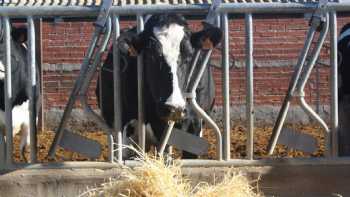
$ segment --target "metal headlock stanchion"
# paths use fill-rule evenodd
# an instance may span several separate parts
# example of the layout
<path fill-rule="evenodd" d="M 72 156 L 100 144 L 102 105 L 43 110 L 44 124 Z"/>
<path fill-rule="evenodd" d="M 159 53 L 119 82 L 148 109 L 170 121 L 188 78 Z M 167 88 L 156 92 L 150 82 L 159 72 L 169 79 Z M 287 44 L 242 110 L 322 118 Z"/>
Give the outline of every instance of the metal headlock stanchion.
<path fill-rule="evenodd" d="M 6 67 L 5 68 L 5 118 L 6 124 L 5 122 L 6 136 L 6 165 L 8 166 L 12 166 L 13 162 L 12 154 L 13 152 L 13 136 L 12 115 L 12 108 L 11 104 L 12 96 L 12 76 L 11 47 L 11 30 L 10 19 L 7 17 L 3 17 L 4 27 L 4 38 L 6 54 L 5 63 Z"/>
<path fill-rule="evenodd" d="M 0 169 L 4 168 L 6 165 L 6 148 L 5 133 L 2 131 L 0 131 Z M 3 19 L 1 16 L 0 21 L 0 41 L 3 41 L 4 39 L 4 32 Z"/>
<path fill-rule="evenodd" d="M 302 50 L 289 85 L 288 91 L 283 103 L 272 132 L 272 136 L 269 142 L 268 148 L 268 152 L 271 156 L 277 143 L 278 138 L 281 132 L 282 127 L 286 118 L 291 101 L 293 97 L 297 97 L 300 104 L 303 110 L 320 124 L 325 131 L 326 156 L 329 156 L 331 148 L 329 134 L 329 129 L 327 125 L 315 111 L 306 103 L 304 89 L 308 79 L 320 53 L 323 44 L 327 34 L 329 26 L 329 17 L 326 8 L 328 0 L 320 0 L 318 6 L 316 10 L 313 14 L 310 20 L 310 27 L 308 31 L 306 39 L 305 44 Z M 312 41 L 315 36 L 316 31 L 320 31 L 320 34 L 315 46 L 312 51 L 309 60 L 305 66 L 305 61 L 309 53 L 311 47 Z"/>
<path fill-rule="evenodd" d="M 196 90 L 209 61 L 212 53 L 212 49 L 204 50 L 203 60 L 199 66 L 197 66 L 198 61 L 200 56 L 202 52 L 201 50 L 197 50 L 194 57 L 192 61 L 190 73 L 189 73 L 186 86 L 186 93 L 183 94 L 185 98 L 188 103 L 197 114 L 199 116 L 213 129 L 216 135 L 217 143 L 217 159 L 221 161 L 223 156 L 222 151 L 223 148 L 222 143 L 222 135 L 219 128 L 215 122 L 211 118 L 198 104 L 196 100 Z M 221 0 L 214 0 L 210 8 L 207 16 L 205 22 L 213 25 L 217 25 L 218 16 L 216 12 L 217 7 L 221 4 Z M 173 130 L 174 125 L 174 121 L 169 121 L 168 126 L 165 131 L 165 134 L 162 140 L 161 144 L 159 148 L 159 153 L 161 156 L 164 152 L 167 143 Z"/>
<path fill-rule="evenodd" d="M 100 155 L 101 149 L 100 145 L 96 142 L 81 138 L 81 137 L 66 130 L 65 127 L 70 116 L 76 100 L 79 99 L 82 105 L 89 116 L 98 122 L 107 133 L 109 146 L 109 160 L 113 162 L 113 153 L 112 148 L 113 144 L 112 129 L 108 127 L 101 117 L 94 112 L 87 103 L 87 98 L 86 94 L 91 80 L 99 65 L 102 53 L 105 51 L 108 43 L 111 31 L 111 20 L 109 16 L 109 12 L 112 5 L 113 0 L 103 0 L 97 20 L 94 24 L 95 26 L 95 30 L 86 55 L 83 61 L 78 78 L 76 81 L 64 111 L 64 113 L 58 128 L 53 142 L 50 148 L 48 156 L 53 159 L 58 145 L 72 150 L 95 158 Z M 93 148 L 93 150 L 88 150 L 88 147 Z M 74 146 L 74 142 L 78 145 L 80 146 Z M 61 138 L 67 138 L 64 140 Z"/>

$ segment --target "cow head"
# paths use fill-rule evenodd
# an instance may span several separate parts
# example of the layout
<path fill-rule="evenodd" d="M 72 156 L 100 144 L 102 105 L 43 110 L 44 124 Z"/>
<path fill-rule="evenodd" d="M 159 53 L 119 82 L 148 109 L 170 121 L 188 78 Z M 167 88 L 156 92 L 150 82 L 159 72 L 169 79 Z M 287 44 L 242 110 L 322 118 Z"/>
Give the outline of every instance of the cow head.
<path fill-rule="evenodd" d="M 20 44 L 26 43 L 28 34 L 27 33 L 27 27 L 24 25 L 16 27 L 12 27 L 11 33 L 12 39 L 16 42 Z"/>
<path fill-rule="evenodd" d="M 15 41 L 17 43 L 22 44 L 26 42 L 27 40 L 27 27 L 24 25 L 11 25 L 11 36 L 14 42 Z M 4 28 L 2 20 L 0 20 L 0 41 L 2 41 L 4 37 Z"/>
<path fill-rule="evenodd" d="M 159 14 L 157 15 L 152 15 L 146 22 L 144 31 L 133 38 L 129 43 L 129 51 L 131 55 L 143 53 L 143 60 L 145 75 L 145 82 L 150 91 L 153 100 L 156 104 L 157 115 L 162 119 L 167 120 L 171 119 L 174 120 L 181 118 L 186 105 L 185 99 L 183 95 L 184 89 L 185 78 L 181 76 L 186 74 L 179 72 L 180 66 L 189 65 L 195 48 L 213 48 L 221 39 L 221 33 L 220 29 L 211 26 L 202 31 L 195 33 L 191 33 L 185 20 L 182 16 L 174 14 Z"/>

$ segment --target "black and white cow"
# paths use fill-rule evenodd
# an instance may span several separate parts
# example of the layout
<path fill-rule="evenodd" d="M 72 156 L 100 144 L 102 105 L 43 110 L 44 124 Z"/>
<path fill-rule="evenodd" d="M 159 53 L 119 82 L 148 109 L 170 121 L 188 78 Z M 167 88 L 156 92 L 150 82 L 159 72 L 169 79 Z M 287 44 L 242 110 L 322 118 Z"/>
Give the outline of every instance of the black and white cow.
<path fill-rule="evenodd" d="M 26 162 L 25 153 L 25 149 L 29 144 L 30 140 L 30 136 L 28 131 L 29 125 L 29 97 L 31 89 L 30 70 L 30 66 L 27 59 L 27 48 L 26 44 L 27 38 L 27 28 L 24 26 L 20 27 L 12 27 L 11 34 L 11 53 L 12 75 L 12 101 L 13 131 L 13 135 L 20 134 L 20 147 L 21 159 L 24 159 Z M 4 99 L 5 85 L 4 81 L 5 79 L 5 42 L 3 34 L 0 34 L 0 56 L 0 120 L 1 132 L 5 132 L 5 97 Z M 39 92 L 40 88 L 37 88 L 37 92 L 34 94 L 38 102 L 40 102 Z M 39 80 L 39 76 L 37 71 L 37 81 Z"/>
<path fill-rule="evenodd" d="M 339 108 L 339 134 L 338 138 L 339 142 L 339 156 L 350 156 L 350 96 L 350 38 L 350 23 L 344 26 L 341 30 L 338 39 L 338 82 L 338 90 L 339 98 L 338 96 Z"/>
<path fill-rule="evenodd" d="M 339 108 L 339 134 L 338 138 L 339 142 L 339 156 L 350 156 L 350 131 L 349 133 L 350 125 L 350 76 L 350 23 L 344 26 L 341 30 L 338 39 L 338 82 L 338 90 L 339 98 L 338 96 Z"/>
<path fill-rule="evenodd" d="M 185 83 L 191 68 L 191 61 L 194 55 L 195 49 L 211 48 L 217 45 L 221 40 L 222 34 L 219 28 L 206 24 L 206 28 L 201 31 L 193 33 L 189 28 L 187 23 L 183 16 L 174 14 L 160 14 L 150 16 L 145 25 L 144 31 L 137 35 L 135 28 L 122 32 L 118 41 L 118 46 L 121 52 L 121 66 L 122 72 L 121 76 L 122 98 L 122 119 L 124 143 L 128 144 L 128 138 L 136 139 L 137 111 L 137 61 L 136 54 L 143 53 L 144 73 L 144 87 L 145 119 L 148 145 L 159 143 L 161 137 L 167 125 L 167 120 L 172 119 L 176 119 L 175 127 L 181 128 L 195 135 L 199 135 L 201 128 L 201 123 L 200 119 L 186 103 L 183 93 L 185 92 Z M 114 119 L 113 104 L 113 56 L 111 50 L 102 68 L 102 81 L 97 82 L 102 84 L 102 98 L 99 98 L 99 83 L 97 86 L 96 92 L 99 103 L 102 103 L 102 114 L 108 125 L 112 128 Z M 210 67 L 207 67 L 196 91 L 197 95 L 197 102 L 205 111 L 210 112 L 213 106 L 215 93 L 214 81 Z M 195 156 L 184 151 L 183 157 L 188 158 L 194 158 Z M 185 118 L 179 116 L 182 112 L 185 112 Z M 128 153 L 124 152 L 127 158 Z"/>

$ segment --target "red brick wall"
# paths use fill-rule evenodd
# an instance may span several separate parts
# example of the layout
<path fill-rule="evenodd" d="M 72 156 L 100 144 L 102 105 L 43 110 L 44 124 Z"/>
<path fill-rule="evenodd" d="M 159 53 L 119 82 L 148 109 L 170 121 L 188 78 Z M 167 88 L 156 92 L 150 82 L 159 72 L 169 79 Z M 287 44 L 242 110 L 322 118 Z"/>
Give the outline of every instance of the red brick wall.
<path fill-rule="evenodd" d="M 302 18 L 297 18 L 275 17 L 278 19 L 264 19 L 260 18 L 254 19 L 254 58 L 256 63 L 261 62 L 276 64 L 281 61 L 296 61 L 304 42 L 306 32 L 308 27 L 306 21 Z M 90 40 L 93 28 L 92 23 L 86 22 L 70 22 L 48 23 L 43 23 L 43 64 L 80 64 Z M 254 72 L 255 104 L 268 104 L 275 105 L 280 104 L 285 94 L 292 71 L 292 65 L 281 67 L 274 65 L 270 67 L 255 67 Z M 44 85 L 45 107 L 49 108 L 53 107 L 60 108 L 64 107 L 76 76 L 78 72 L 73 72 L 56 70 L 56 71 L 44 71 Z M 242 19 L 232 19 L 229 24 L 230 30 L 230 62 L 244 62 L 245 39 L 244 22 Z M 232 104 L 245 104 L 245 74 L 244 69 L 235 67 L 230 70 L 230 91 Z M 321 102 L 325 104 L 329 102 L 329 67 L 322 66 L 320 70 L 321 85 L 320 83 Z M 313 73 L 309 83 L 306 87 L 306 94 L 308 102 L 315 102 L 316 96 L 316 92 L 315 73 Z M 221 105 L 221 71 L 215 68 L 214 73 L 217 86 L 217 104 Z M 91 96 L 89 101 L 92 105 L 96 105 L 94 90 L 96 83 L 94 80 L 89 93 Z M 329 51 L 328 47 L 324 47 L 322 51 L 322 60 L 327 60 L 329 56 Z M 350 17 L 343 17 L 338 20 L 339 27 L 350 21 Z M 190 24 L 193 29 L 199 29 L 201 24 L 197 21 L 190 21 Z M 131 26 L 134 22 L 122 22 L 121 27 Z M 220 58 L 219 48 L 214 53 L 215 60 Z M 329 46 L 328 39 L 325 45 Z"/>

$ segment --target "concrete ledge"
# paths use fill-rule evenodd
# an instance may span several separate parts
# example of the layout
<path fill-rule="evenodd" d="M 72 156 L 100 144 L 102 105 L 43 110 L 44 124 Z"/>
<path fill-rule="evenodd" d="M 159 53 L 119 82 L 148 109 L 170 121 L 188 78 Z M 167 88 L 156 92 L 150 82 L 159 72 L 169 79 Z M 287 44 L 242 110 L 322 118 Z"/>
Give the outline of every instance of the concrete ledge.
<path fill-rule="evenodd" d="M 234 169 L 246 174 L 253 181 L 261 177 L 258 185 L 260 190 L 264 192 L 267 196 L 298 197 L 349 196 L 350 196 L 350 187 L 348 187 L 350 180 L 350 165 L 338 164 L 340 165 L 312 165 L 290 166 L 286 165 L 280 166 L 240 167 Z M 7 172 L 0 176 L 0 196 L 13 197 L 33 196 L 37 197 L 76 196 L 90 187 L 107 180 L 111 177 L 118 178 L 122 172 L 121 168 L 98 169 L 94 168 L 87 168 L 85 169 L 47 169 L 43 170 L 25 169 Z M 217 180 L 233 168 L 226 167 L 213 167 L 211 168 L 183 168 L 184 175 L 189 177 L 194 184 L 203 181 L 213 182 L 214 178 Z"/>
<path fill-rule="evenodd" d="M 280 106 L 260 105 L 255 107 L 255 123 L 259 125 L 273 125 L 277 117 L 278 113 L 280 109 Z M 74 109 L 70 121 L 72 122 L 71 127 L 74 129 L 83 130 L 85 129 L 83 125 L 87 125 L 86 128 L 91 130 L 98 129 L 95 124 L 93 124 L 96 128 L 93 127 L 91 123 L 92 123 L 85 114 L 83 110 L 79 109 Z M 291 106 L 286 119 L 286 123 L 301 124 L 308 124 L 313 123 L 311 118 L 298 106 Z M 53 108 L 45 112 L 45 129 L 53 129 L 57 127 L 63 114 L 63 110 Z M 232 123 L 233 122 L 241 122 L 246 120 L 245 104 L 238 106 L 231 106 L 230 113 Z M 221 106 L 215 106 L 212 113 L 210 114 L 213 119 L 220 125 L 222 124 L 223 110 Z M 325 120 L 329 120 L 330 111 L 330 107 L 326 105 L 322 105 L 320 108 L 320 116 Z M 99 114 L 99 109 L 95 111 Z M 311 107 L 315 108 L 314 106 Z"/>

